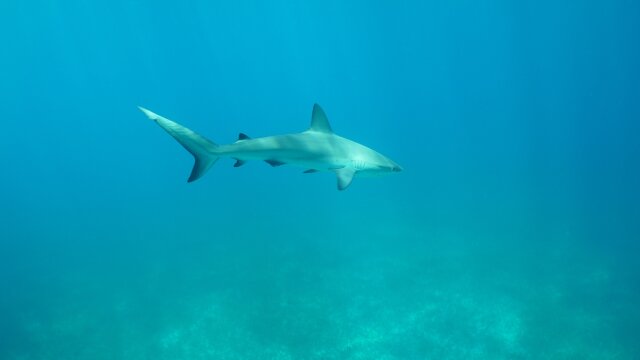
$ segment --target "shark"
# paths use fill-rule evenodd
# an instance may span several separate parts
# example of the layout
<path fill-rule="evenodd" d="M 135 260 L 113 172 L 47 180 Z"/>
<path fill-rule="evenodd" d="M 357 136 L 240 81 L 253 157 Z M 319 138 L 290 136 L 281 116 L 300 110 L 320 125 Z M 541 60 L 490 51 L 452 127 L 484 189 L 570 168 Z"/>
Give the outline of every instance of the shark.
<path fill-rule="evenodd" d="M 192 130 L 142 107 L 138 107 L 146 116 L 157 124 L 193 155 L 195 161 L 188 182 L 192 182 L 200 178 L 221 158 L 235 158 L 235 167 L 239 167 L 252 160 L 263 161 L 274 167 L 285 165 L 292 165 L 304 168 L 304 173 L 333 172 L 337 176 L 337 190 L 346 190 L 356 176 L 372 176 L 403 171 L 402 167 L 392 160 L 378 152 L 354 141 L 338 135 L 334 132 L 324 111 L 318 104 L 314 104 L 310 127 L 304 132 L 253 138 L 243 133 L 239 134 L 237 141 L 231 144 L 217 144 Z"/>

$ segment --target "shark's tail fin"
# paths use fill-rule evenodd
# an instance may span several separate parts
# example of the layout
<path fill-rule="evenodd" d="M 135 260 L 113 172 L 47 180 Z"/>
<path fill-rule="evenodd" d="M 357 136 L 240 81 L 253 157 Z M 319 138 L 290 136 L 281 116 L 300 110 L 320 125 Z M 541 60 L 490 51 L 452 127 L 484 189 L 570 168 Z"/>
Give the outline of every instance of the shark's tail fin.
<path fill-rule="evenodd" d="M 142 112 L 161 127 L 174 138 L 188 151 L 194 156 L 195 160 L 194 166 L 190 175 L 188 182 L 194 181 L 203 176 L 206 172 L 218 159 L 217 151 L 218 145 L 193 131 L 177 123 L 156 114 L 144 108 L 139 107 Z"/>

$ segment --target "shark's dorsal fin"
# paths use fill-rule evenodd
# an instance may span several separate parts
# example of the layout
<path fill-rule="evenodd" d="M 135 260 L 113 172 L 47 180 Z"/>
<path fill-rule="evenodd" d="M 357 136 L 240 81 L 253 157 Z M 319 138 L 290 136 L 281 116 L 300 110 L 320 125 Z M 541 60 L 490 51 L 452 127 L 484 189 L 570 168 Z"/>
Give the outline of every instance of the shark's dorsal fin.
<path fill-rule="evenodd" d="M 239 133 L 238 137 L 238 141 L 243 140 L 252 139 L 249 136 L 243 133 Z"/>
<path fill-rule="evenodd" d="M 311 125 L 309 130 L 312 131 L 324 133 L 331 134 L 333 133 L 327 117 L 323 110 L 318 104 L 314 104 L 312 114 L 312 118 Z"/>
<path fill-rule="evenodd" d="M 351 183 L 356 172 L 354 169 L 345 167 L 338 169 L 334 170 L 337 176 L 338 186 L 338 190 L 345 190 Z"/>

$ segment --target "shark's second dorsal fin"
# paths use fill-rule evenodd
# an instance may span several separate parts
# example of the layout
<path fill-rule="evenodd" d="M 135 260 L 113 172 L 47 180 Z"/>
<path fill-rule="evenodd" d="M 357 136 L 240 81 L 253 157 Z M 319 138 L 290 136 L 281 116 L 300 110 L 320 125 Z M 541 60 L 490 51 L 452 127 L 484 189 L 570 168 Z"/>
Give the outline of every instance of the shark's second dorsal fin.
<path fill-rule="evenodd" d="M 243 140 L 252 139 L 249 136 L 243 133 L 239 133 L 238 137 L 238 141 Z"/>
<path fill-rule="evenodd" d="M 333 133 L 327 117 L 323 110 L 318 104 L 314 104 L 312 114 L 312 118 L 311 125 L 309 130 L 312 131 L 324 133 L 331 134 Z"/>

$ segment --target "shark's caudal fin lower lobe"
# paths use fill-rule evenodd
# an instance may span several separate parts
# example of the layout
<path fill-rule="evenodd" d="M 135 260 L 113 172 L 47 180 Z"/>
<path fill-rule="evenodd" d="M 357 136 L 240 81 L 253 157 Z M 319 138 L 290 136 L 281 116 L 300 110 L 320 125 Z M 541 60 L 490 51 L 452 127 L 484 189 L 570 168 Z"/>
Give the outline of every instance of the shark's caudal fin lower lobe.
<path fill-rule="evenodd" d="M 174 138 L 188 151 L 194 156 L 195 161 L 194 166 L 187 182 L 193 182 L 203 176 L 206 172 L 219 158 L 216 154 L 218 145 L 193 131 L 175 122 L 158 115 L 144 108 L 140 107 L 138 108 L 148 117 L 155 122 Z"/>

